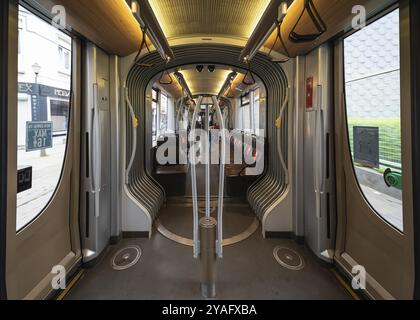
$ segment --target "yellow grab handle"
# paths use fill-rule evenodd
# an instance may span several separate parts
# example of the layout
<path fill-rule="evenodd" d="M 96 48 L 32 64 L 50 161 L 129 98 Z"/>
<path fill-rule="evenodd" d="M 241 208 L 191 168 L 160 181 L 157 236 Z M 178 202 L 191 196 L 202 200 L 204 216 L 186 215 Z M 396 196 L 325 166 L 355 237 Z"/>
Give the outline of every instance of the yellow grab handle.
<path fill-rule="evenodd" d="M 133 128 L 137 129 L 138 128 L 138 124 L 139 124 L 138 120 L 135 116 L 133 119 Z"/>
<path fill-rule="evenodd" d="M 280 116 L 276 121 L 275 125 L 277 129 L 280 129 L 281 128 L 281 124 L 282 120 Z"/>

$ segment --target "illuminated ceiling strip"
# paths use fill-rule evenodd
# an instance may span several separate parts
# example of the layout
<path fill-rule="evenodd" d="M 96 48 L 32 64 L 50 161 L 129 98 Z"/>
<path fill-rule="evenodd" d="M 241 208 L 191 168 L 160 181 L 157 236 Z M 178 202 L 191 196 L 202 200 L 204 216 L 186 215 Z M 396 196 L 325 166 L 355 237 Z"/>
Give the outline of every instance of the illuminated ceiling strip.
<path fill-rule="evenodd" d="M 168 42 L 154 13 L 147 0 L 126 0 L 134 16 L 150 40 L 165 62 L 169 62 L 175 58 L 174 54 Z"/>
<path fill-rule="evenodd" d="M 216 93 L 221 91 L 226 81 L 226 78 L 231 74 L 231 70 L 223 70 L 222 74 L 221 74 L 218 87 L 220 89 L 214 91 L 216 92 Z"/>
<path fill-rule="evenodd" d="M 240 60 L 246 62 L 246 63 L 251 61 L 259 51 L 261 47 L 265 44 L 268 39 L 285 17 L 289 6 L 294 0 L 272 0 L 266 11 L 252 34 L 240 56 Z"/>
<path fill-rule="evenodd" d="M 192 101 L 193 97 L 192 93 L 184 77 L 181 73 L 177 71 L 177 72 L 174 73 L 175 77 L 183 90 L 187 93 L 189 98 L 190 98 Z"/>
<path fill-rule="evenodd" d="M 191 90 L 194 96 L 201 95 L 206 96 L 210 96 L 217 95 L 221 88 L 224 83 L 227 76 L 232 70 L 217 69 L 212 73 L 200 73 L 192 69 L 186 69 L 182 71 L 182 73 L 186 82 Z M 203 68 L 204 71 L 204 65 Z"/>
<path fill-rule="evenodd" d="M 224 35 L 229 35 L 229 25 L 223 33 L 199 30 L 204 28 L 199 20 L 197 26 L 196 22 L 188 21 L 184 21 L 185 15 L 191 15 L 195 16 L 195 21 L 197 21 L 197 16 L 201 17 L 204 15 L 214 20 L 220 15 L 219 11 L 224 10 L 230 11 L 224 16 L 233 19 L 240 18 L 242 22 L 241 35 L 235 35 L 243 39 L 248 39 L 254 30 L 264 13 L 271 0 L 250 0 L 248 4 L 240 3 L 245 1 L 240 1 L 237 6 L 229 4 L 234 2 L 230 0 L 219 1 L 211 0 L 207 0 L 208 4 L 198 0 L 178 1 L 172 7 L 171 0 L 148 0 L 148 1 L 166 36 L 171 42 L 175 39 L 186 36 L 189 38 L 196 36 L 202 41 L 203 38 L 209 38 L 214 40 L 217 38 L 216 34 L 225 39 Z M 177 19 L 182 19 L 181 24 L 187 23 L 186 29 L 189 29 L 186 34 L 180 35 L 176 33 L 177 28 L 173 26 L 178 22 Z M 232 20 L 228 20 L 228 26 Z M 246 7 L 247 11 L 243 12 Z"/>
<path fill-rule="evenodd" d="M 226 79 L 219 93 L 217 98 L 220 99 L 231 86 L 233 82 L 234 81 L 238 74 L 235 72 L 231 72 Z"/>

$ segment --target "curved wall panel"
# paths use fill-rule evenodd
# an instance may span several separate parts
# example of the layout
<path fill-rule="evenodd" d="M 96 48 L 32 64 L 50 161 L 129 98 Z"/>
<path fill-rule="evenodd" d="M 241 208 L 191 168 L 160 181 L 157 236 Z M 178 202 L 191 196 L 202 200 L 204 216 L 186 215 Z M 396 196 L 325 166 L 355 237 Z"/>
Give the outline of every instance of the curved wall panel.
<path fill-rule="evenodd" d="M 287 78 L 280 64 L 274 64 L 260 54 L 253 59 L 252 70 L 264 83 L 267 89 L 267 122 L 268 158 L 265 173 L 248 191 L 248 200 L 258 217 L 262 220 L 269 209 L 280 200 L 286 189 L 285 172 L 281 167 L 278 153 L 276 149 L 279 138 L 274 124 L 279 115 L 281 106 L 286 98 L 286 90 L 288 86 Z M 165 198 L 164 189 L 146 172 L 146 159 L 150 154 L 150 150 L 145 150 L 146 124 L 146 90 L 151 80 L 164 70 L 164 66 L 158 54 L 152 53 L 140 59 L 139 63 L 130 70 L 127 80 L 128 93 L 136 115 L 139 120 L 139 127 L 137 141 L 137 151 L 134 166 L 128 178 L 128 188 L 132 194 L 151 214 L 154 221 Z M 165 67 L 171 69 L 183 65 L 201 63 L 222 64 L 245 70 L 246 66 L 239 61 L 241 48 L 235 47 L 201 45 L 192 47 L 187 46 L 175 47 L 174 52 L 177 58 Z M 280 136 L 283 154 L 288 158 L 288 125 L 284 120 Z M 127 160 L 131 155 L 131 136 L 132 122 L 127 114 Z M 154 64 L 149 68 L 144 68 L 139 64 Z"/>

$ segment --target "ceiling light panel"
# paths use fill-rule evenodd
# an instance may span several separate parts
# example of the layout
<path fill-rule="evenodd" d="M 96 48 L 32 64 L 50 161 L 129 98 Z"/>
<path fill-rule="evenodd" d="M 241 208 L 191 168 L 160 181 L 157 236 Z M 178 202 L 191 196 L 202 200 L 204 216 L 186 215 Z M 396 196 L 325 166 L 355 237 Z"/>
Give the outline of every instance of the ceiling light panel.
<path fill-rule="evenodd" d="M 214 95 L 218 95 L 227 77 L 231 72 L 231 70 L 217 69 L 212 73 L 208 72 L 206 67 L 202 73 L 198 73 L 195 69 L 186 69 L 181 71 L 193 95 L 208 94 Z"/>
<path fill-rule="evenodd" d="M 196 36 L 202 36 L 209 37 L 216 36 L 245 39 L 249 38 L 265 11 L 271 0 L 166 0 L 148 0 L 166 36 L 169 40 L 177 38 Z"/>

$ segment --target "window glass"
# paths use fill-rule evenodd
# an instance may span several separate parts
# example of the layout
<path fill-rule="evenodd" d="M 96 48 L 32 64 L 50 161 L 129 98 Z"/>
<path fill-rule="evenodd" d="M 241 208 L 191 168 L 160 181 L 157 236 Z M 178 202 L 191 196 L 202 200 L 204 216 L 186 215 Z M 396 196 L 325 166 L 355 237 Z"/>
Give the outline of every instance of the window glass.
<path fill-rule="evenodd" d="M 253 114 L 253 122 L 254 120 L 253 126 L 254 132 L 257 136 L 259 134 L 260 124 L 260 90 L 258 87 L 254 92 Z"/>
<path fill-rule="evenodd" d="M 156 102 L 158 101 L 158 91 L 156 89 L 152 89 L 152 100 Z"/>
<path fill-rule="evenodd" d="M 61 46 L 59 46 L 59 56 L 60 66 L 62 70 L 69 71 L 70 69 L 70 50 L 67 49 Z"/>
<path fill-rule="evenodd" d="M 19 18 L 18 101 L 18 144 L 17 148 L 18 168 L 19 172 L 25 172 L 27 175 L 19 175 L 20 186 L 17 197 L 17 232 L 35 220 L 44 210 L 52 198 L 60 180 L 66 151 L 69 119 L 69 104 L 71 85 L 71 38 L 54 27 L 22 7 L 19 7 Z M 59 39 L 63 39 L 70 44 L 70 49 L 61 48 L 63 60 L 57 58 L 57 48 L 60 48 Z M 61 72 L 63 67 L 67 69 L 68 73 Z"/>
<path fill-rule="evenodd" d="M 251 122 L 251 105 L 249 104 L 243 106 L 243 127 L 245 132 L 249 132 L 252 131 Z"/>
<path fill-rule="evenodd" d="M 241 98 L 241 104 L 242 106 L 246 105 L 250 103 L 250 93 L 248 93 L 244 95 Z"/>
<path fill-rule="evenodd" d="M 164 134 L 167 132 L 168 128 L 168 98 L 165 94 L 161 93 L 160 106 L 160 134 Z"/>
<path fill-rule="evenodd" d="M 351 152 L 353 159 L 355 172 L 361 189 L 370 205 L 383 219 L 396 228 L 403 232 L 402 180 L 403 172 L 401 157 L 400 77 L 400 49 L 399 10 L 395 10 L 345 39 L 344 43 L 345 79 L 347 118 Z"/>
<path fill-rule="evenodd" d="M 68 126 L 69 110 L 69 101 L 67 100 L 56 100 L 54 99 L 50 101 L 51 119 L 51 120 L 53 124 L 53 131 L 54 135 L 57 135 L 61 133 L 67 134 L 66 133 L 68 129 L 67 126 Z"/>
<path fill-rule="evenodd" d="M 155 147 L 157 146 L 158 124 L 158 91 L 154 89 L 152 89 L 152 146 Z"/>

